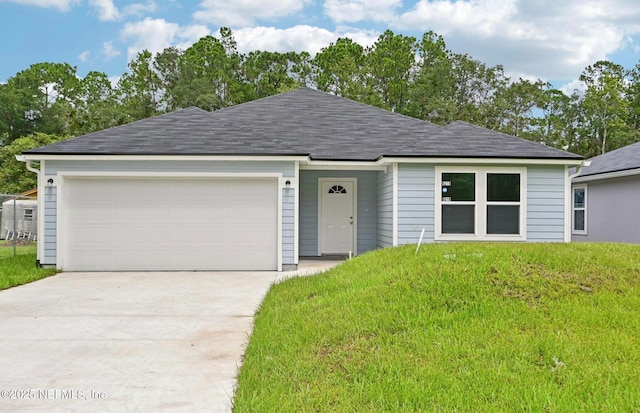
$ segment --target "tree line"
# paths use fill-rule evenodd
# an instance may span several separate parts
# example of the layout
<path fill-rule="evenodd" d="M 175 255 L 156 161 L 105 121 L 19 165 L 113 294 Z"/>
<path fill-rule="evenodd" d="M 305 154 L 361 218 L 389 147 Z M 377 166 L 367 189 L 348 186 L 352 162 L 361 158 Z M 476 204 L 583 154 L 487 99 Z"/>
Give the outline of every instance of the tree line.
<path fill-rule="evenodd" d="M 142 51 L 128 65 L 128 69 L 114 86 L 105 72 L 92 71 L 79 78 L 75 67 L 65 63 L 37 63 L 11 77 L 5 84 L 0 84 L 0 192 L 15 192 L 25 190 L 34 185 L 34 178 L 13 156 L 22 150 L 191 106 L 211 111 L 306 86 L 442 125 L 461 120 L 589 157 L 615 149 L 640 140 L 640 63 L 630 70 L 610 61 L 599 61 L 585 68 L 580 76 L 581 88 L 568 95 L 542 80 L 512 79 L 505 74 L 503 65 L 490 66 L 469 56 L 448 50 L 443 37 L 431 31 L 424 33 L 421 39 L 385 31 L 371 47 L 364 47 L 348 38 L 341 38 L 325 47 L 312 58 L 308 52 L 273 52 L 257 50 L 244 54 L 239 52 L 231 29 L 221 28 L 217 37 L 207 35 L 185 50 L 172 47 L 157 53 Z"/>

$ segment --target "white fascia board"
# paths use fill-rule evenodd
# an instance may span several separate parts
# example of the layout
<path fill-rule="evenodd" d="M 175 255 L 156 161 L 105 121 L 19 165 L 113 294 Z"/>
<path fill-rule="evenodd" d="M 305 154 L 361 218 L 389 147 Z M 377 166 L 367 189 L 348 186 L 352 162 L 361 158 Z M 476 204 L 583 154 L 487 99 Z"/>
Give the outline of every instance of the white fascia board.
<path fill-rule="evenodd" d="M 250 156 L 228 155 L 72 155 L 36 154 L 23 154 L 24 160 L 31 160 L 35 161 L 42 160 L 79 160 L 100 161 L 104 160 L 109 161 L 119 160 L 138 161 L 298 161 L 303 162 L 309 159 L 307 156 Z"/>
<path fill-rule="evenodd" d="M 564 176 L 564 217 L 564 242 L 571 242 L 571 232 L 573 218 L 572 217 L 572 194 L 571 187 L 572 181 L 571 177 L 568 172 L 568 166 L 566 166 Z"/>
<path fill-rule="evenodd" d="M 580 176 L 573 178 L 572 183 L 578 183 L 599 180 L 617 178 L 638 175 L 640 175 L 640 168 L 631 169 L 622 171 L 611 172 L 592 175 L 582 177 Z"/>
<path fill-rule="evenodd" d="M 297 265 L 299 264 L 299 221 L 300 199 L 300 190 L 294 190 L 294 264 Z M 294 177 L 293 179 L 294 183 L 294 188 L 299 188 L 300 163 L 296 160 L 294 170 Z"/>
<path fill-rule="evenodd" d="M 300 170 L 351 170 L 358 171 L 356 170 L 371 171 L 385 171 L 387 167 L 376 162 L 372 162 L 364 161 L 366 162 L 348 161 L 311 161 L 300 164 Z"/>
<path fill-rule="evenodd" d="M 399 180 L 398 178 L 399 168 L 397 163 L 393 163 L 392 166 L 393 175 L 392 178 L 392 246 L 394 247 L 398 246 L 398 204 Z"/>
<path fill-rule="evenodd" d="M 284 186 L 284 179 L 281 173 L 273 172 L 249 172 L 245 173 L 241 172 L 166 172 L 144 171 L 58 171 L 57 178 L 151 178 L 254 178 L 279 179 L 283 181 L 280 186 Z"/>
<path fill-rule="evenodd" d="M 422 163 L 444 165 L 511 165 L 566 165 L 579 166 L 583 164 L 584 160 L 580 159 L 573 160 L 571 159 L 538 159 L 516 158 L 454 158 L 406 157 L 389 157 L 383 158 L 376 162 L 382 165 L 397 163 Z"/>

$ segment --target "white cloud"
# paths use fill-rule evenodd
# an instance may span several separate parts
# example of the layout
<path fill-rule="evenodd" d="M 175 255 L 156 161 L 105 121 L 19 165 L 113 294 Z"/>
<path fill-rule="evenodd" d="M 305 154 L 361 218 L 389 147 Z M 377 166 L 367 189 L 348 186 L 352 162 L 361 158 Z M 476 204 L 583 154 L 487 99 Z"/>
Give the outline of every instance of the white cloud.
<path fill-rule="evenodd" d="M 396 24 L 405 28 L 418 29 L 428 27 L 433 27 L 444 34 L 459 30 L 476 34 L 485 37 L 490 36 L 506 24 L 513 20 L 517 13 L 516 0 L 472 0 L 467 2 L 450 0 L 439 0 L 433 1 L 421 0 L 416 3 L 413 9 L 401 15 Z M 519 31 L 525 31 L 526 27 L 522 27 Z"/>
<path fill-rule="evenodd" d="M 302 11 L 306 4 L 312 3 L 312 0 L 286 0 L 272 1 L 250 0 L 203 0 L 200 4 L 201 9 L 193 14 L 194 19 L 203 22 L 224 26 L 239 27 L 252 25 L 256 20 L 263 19 L 274 19 L 289 16 Z"/>
<path fill-rule="evenodd" d="M 122 76 L 120 75 L 115 75 L 117 76 L 112 76 L 108 77 L 110 83 L 113 88 L 116 88 Z"/>
<path fill-rule="evenodd" d="M 80 0 L 6 0 L 13 3 L 25 5 L 36 6 L 46 8 L 56 8 L 62 11 L 67 11 L 74 5 L 80 3 Z"/>
<path fill-rule="evenodd" d="M 104 21 L 116 21 L 121 19 L 126 16 L 140 16 L 155 11 L 156 7 L 155 2 L 151 0 L 144 4 L 140 3 L 134 3 L 124 7 L 121 12 L 116 6 L 112 0 L 89 0 L 88 2 L 89 6 L 95 8 L 99 20 Z"/>
<path fill-rule="evenodd" d="M 114 5 L 113 0 L 89 0 L 88 4 L 96 9 L 98 16 L 99 20 L 104 21 L 115 21 L 120 19 L 120 13 L 117 7 Z"/>
<path fill-rule="evenodd" d="M 78 57 L 79 60 L 84 63 L 85 62 L 87 61 L 90 54 L 90 52 L 88 51 L 83 51 Z"/>
<path fill-rule="evenodd" d="M 395 9 L 402 6 L 402 0 L 326 0 L 324 6 L 324 13 L 337 23 L 346 22 L 356 22 L 365 20 L 382 21 L 389 21 L 393 19 L 395 14 Z"/>
<path fill-rule="evenodd" d="M 539 0 L 535 1 L 521 0 L 472 0 L 466 1 L 444 0 L 419 0 L 413 8 L 400 15 L 391 25 L 400 31 L 413 30 L 432 30 L 444 36 L 447 46 L 457 52 L 467 53 L 489 65 L 502 64 L 511 72 L 533 75 L 547 80 L 575 78 L 587 66 L 630 44 L 630 35 L 640 33 L 640 3 L 635 0 L 612 0 L 605 2 L 598 0 Z"/>
<path fill-rule="evenodd" d="M 256 50 L 265 50 L 279 52 L 297 51 L 296 52 L 306 51 L 313 55 L 341 37 L 347 37 L 364 46 L 368 46 L 374 43 L 380 34 L 374 32 L 345 28 L 336 32 L 332 32 L 323 28 L 304 25 L 298 25 L 287 29 L 280 29 L 272 27 L 253 27 L 240 29 L 234 32 L 234 36 L 238 44 L 239 51 L 245 53 Z"/>
<path fill-rule="evenodd" d="M 155 2 L 151 0 L 144 4 L 140 3 L 135 3 L 124 7 L 122 14 L 125 16 L 141 16 L 145 14 L 154 12 L 156 10 L 157 6 Z"/>
<path fill-rule="evenodd" d="M 103 46 L 102 53 L 106 58 L 107 59 L 111 59 L 120 55 L 121 54 L 118 50 L 114 48 L 113 43 L 112 41 L 108 41 L 103 43 Z"/>
<path fill-rule="evenodd" d="M 577 79 L 574 80 L 564 85 L 559 88 L 562 92 L 568 96 L 572 95 L 576 90 L 579 94 L 585 91 L 585 87 L 584 83 Z"/>
<path fill-rule="evenodd" d="M 186 49 L 202 37 L 211 33 L 206 26 L 200 25 L 193 25 L 181 26 L 175 23 L 168 22 L 163 19 L 146 18 L 143 20 L 131 23 L 126 23 L 121 33 L 121 37 L 125 40 L 131 40 L 132 42 L 128 48 L 127 57 L 129 61 L 136 57 L 138 53 L 145 49 L 153 53 L 159 52 L 170 46 Z"/>

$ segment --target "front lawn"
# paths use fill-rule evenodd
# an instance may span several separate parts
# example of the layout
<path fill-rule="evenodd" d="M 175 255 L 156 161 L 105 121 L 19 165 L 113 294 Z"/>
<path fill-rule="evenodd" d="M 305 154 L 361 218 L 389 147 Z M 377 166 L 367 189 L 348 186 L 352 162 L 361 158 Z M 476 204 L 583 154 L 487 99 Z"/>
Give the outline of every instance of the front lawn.
<path fill-rule="evenodd" d="M 36 247 L 35 243 L 17 246 L 16 250 L 17 255 L 13 257 L 13 249 L 11 242 L 1 241 L 0 250 L 0 290 L 24 284 L 44 278 L 54 274 L 57 272 L 55 268 L 40 268 L 36 267 Z"/>
<path fill-rule="evenodd" d="M 499 412 L 508 411 L 563 412 L 640 412 L 640 246 L 605 244 L 425 244 L 416 256 L 414 246 L 380 250 L 357 257 L 326 273 L 311 277 L 291 279 L 273 286 L 256 314 L 255 325 L 239 374 L 233 412 L 411 412 L 418 411 Z"/>

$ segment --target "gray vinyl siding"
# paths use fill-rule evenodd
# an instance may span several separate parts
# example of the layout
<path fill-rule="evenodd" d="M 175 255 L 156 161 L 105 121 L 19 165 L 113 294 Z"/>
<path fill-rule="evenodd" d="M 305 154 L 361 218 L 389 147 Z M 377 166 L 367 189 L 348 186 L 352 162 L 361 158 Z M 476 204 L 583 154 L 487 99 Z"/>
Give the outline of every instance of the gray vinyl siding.
<path fill-rule="evenodd" d="M 398 164 L 398 214 L 397 241 L 398 245 L 417 243 L 423 228 L 425 230 L 423 242 L 432 242 L 434 238 L 434 203 L 435 169 L 433 165 L 417 164 Z"/>
<path fill-rule="evenodd" d="M 295 177 L 295 164 L 291 162 L 245 161 L 67 161 L 47 160 L 45 164 L 45 176 L 54 176 L 59 172 L 161 172 L 198 173 L 202 172 L 219 173 L 282 173 L 284 177 Z M 282 220 L 282 265 L 295 264 L 294 252 L 295 242 L 294 232 L 295 228 L 294 216 L 295 208 L 295 197 L 292 190 L 283 189 Z M 47 189 L 52 191 L 52 195 L 45 198 L 45 231 L 43 264 L 56 264 L 56 246 L 57 228 L 55 186 Z"/>
<path fill-rule="evenodd" d="M 57 242 L 56 238 L 57 232 L 57 205 L 56 201 L 57 197 L 57 187 L 44 187 L 44 219 L 43 256 L 39 258 L 42 265 L 56 265 L 56 252 Z"/>
<path fill-rule="evenodd" d="M 360 254 L 377 248 L 377 237 L 378 231 L 377 220 L 378 214 L 377 209 L 378 199 L 377 195 L 378 179 L 378 171 L 341 171 L 301 170 L 299 183 L 300 189 L 299 240 L 299 256 L 318 256 L 318 178 L 357 178 L 357 252 Z"/>
<path fill-rule="evenodd" d="M 435 165 L 421 164 L 398 164 L 398 213 L 397 241 L 398 245 L 414 243 L 418 242 L 422 229 L 425 229 L 423 242 L 432 242 L 435 236 L 434 232 L 435 214 Z M 564 242 L 564 183 L 565 171 L 564 166 L 527 166 L 527 241 L 538 242 Z"/>
<path fill-rule="evenodd" d="M 572 240 L 580 242 L 607 242 L 640 243 L 640 201 L 640 176 L 631 176 L 598 180 L 574 184 L 574 186 L 587 186 L 586 204 L 587 226 L 587 235 L 572 234 Z"/>
<path fill-rule="evenodd" d="M 295 220 L 294 216 L 295 206 L 295 196 L 293 196 L 293 191 L 284 189 L 282 189 L 283 193 L 282 200 L 282 210 L 281 214 L 282 224 L 282 265 L 291 265 L 296 263 L 296 257 L 294 256 L 295 236 Z"/>
<path fill-rule="evenodd" d="M 378 172 L 378 185 L 377 189 L 378 193 L 378 209 L 377 246 L 380 248 L 393 246 L 393 168 L 390 164 L 387 168 L 386 172 Z"/>
<path fill-rule="evenodd" d="M 295 246 L 294 238 L 295 226 L 295 191 L 292 189 L 283 189 L 282 202 L 282 259 L 283 265 L 295 264 L 296 260 L 294 248 Z"/>
<path fill-rule="evenodd" d="M 536 242 L 564 242 L 565 184 L 566 175 L 564 166 L 529 166 L 527 173 L 527 241 Z"/>

